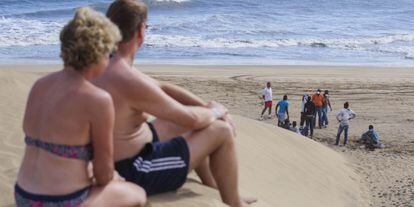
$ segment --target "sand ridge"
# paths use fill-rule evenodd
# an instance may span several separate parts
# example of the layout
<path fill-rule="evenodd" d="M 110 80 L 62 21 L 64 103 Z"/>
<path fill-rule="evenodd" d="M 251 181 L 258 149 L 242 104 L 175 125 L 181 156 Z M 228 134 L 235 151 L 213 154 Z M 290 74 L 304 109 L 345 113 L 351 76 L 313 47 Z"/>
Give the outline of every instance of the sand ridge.
<path fill-rule="evenodd" d="M 414 142 L 412 136 L 414 130 L 412 126 L 414 118 L 414 68 L 357 67 L 333 66 L 207 66 L 197 67 L 197 73 L 191 71 L 191 66 L 177 66 L 173 69 L 163 66 L 153 67 L 141 66 L 141 68 L 161 80 L 172 82 L 191 90 L 205 99 L 210 100 L 217 100 L 225 104 L 233 114 L 237 114 L 257 120 L 262 109 L 261 91 L 268 80 L 272 83 L 273 93 L 275 102 L 281 99 L 283 94 L 287 94 L 291 103 L 289 110 L 292 120 L 299 120 L 300 99 L 303 93 L 313 93 L 316 88 L 329 89 L 333 110 L 329 115 L 330 125 L 327 129 L 315 130 L 315 139 L 339 152 L 352 161 L 352 165 L 362 177 L 368 187 L 373 206 L 414 206 L 414 183 L 412 175 L 414 174 Z M 357 118 L 351 122 L 348 146 L 343 148 L 332 147 L 338 127 L 334 117 L 345 101 L 349 101 L 353 110 L 357 113 Z M 362 149 L 354 142 L 366 131 L 369 124 L 373 124 L 379 133 L 382 141 L 386 144 L 386 148 L 381 150 L 369 151 Z M 276 117 L 262 122 L 276 125 Z"/>
<path fill-rule="evenodd" d="M 238 149 L 241 187 L 242 195 L 255 195 L 262 201 L 253 206 L 356 206 L 379 205 L 390 206 L 394 204 L 409 205 L 410 187 L 408 174 L 413 173 L 410 139 L 407 135 L 411 133 L 410 128 L 402 126 L 393 131 L 394 124 L 389 128 L 379 130 L 386 144 L 393 146 L 380 152 L 368 152 L 356 149 L 352 143 L 350 147 L 330 149 L 317 142 L 298 136 L 274 126 L 275 119 L 266 120 L 267 124 L 252 120 L 257 118 L 262 105 L 258 98 L 264 82 L 268 80 L 274 81 L 274 92 L 277 97 L 287 92 L 292 98 L 292 116 L 296 121 L 299 96 L 303 93 L 321 85 L 333 91 L 334 110 L 338 110 L 342 100 L 349 99 L 358 104 L 350 106 L 360 115 L 351 126 L 352 133 L 351 140 L 356 138 L 358 132 L 363 130 L 368 122 L 376 119 L 379 126 L 386 127 L 391 124 L 376 113 L 379 109 L 369 104 L 373 100 L 377 100 L 378 94 L 384 94 L 401 99 L 401 107 L 395 109 L 383 107 L 385 113 L 398 114 L 392 120 L 410 120 L 405 112 L 412 110 L 409 106 L 413 103 L 412 85 L 414 78 L 414 74 L 408 69 L 378 69 L 373 72 L 372 68 L 348 68 L 272 66 L 265 67 L 247 66 L 205 66 L 201 67 L 187 66 L 138 66 L 158 79 L 175 83 L 187 88 L 208 100 L 217 100 L 229 107 L 232 113 L 241 115 L 236 118 L 238 129 L 237 145 Z M 0 168 L 0 206 L 13 206 L 12 188 L 24 148 L 21 124 L 28 92 L 34 81 L 41 75 L 59 68 L 59 66 L 38 66 L 34 68 L 26 66 L 0 68 L 0 108 L 1 114 L 0 137 L 0 159 L 2 164 Z M 149 206 L 222 206 L 216 191 L 202 186 L 192 180 L 177 192 L 151 197 Z M 336 127 L 332 125 L 329 129 L 316 131 L 315 135 L 321 143 L 330 143 Z M 385 179 L 381 185 L 376 184 L 375 180 Z M 398 135 L 403 142 L 394 143 Z M 372 191 L 368 196 L 364 184 Z M 393 168 L 398 168 L 398 173 L 391 172 Z M 373 195 L 381 192 L 381 197 Z M 329 117 L 333 121 L 333 112 Z M 390 159 L 381 159 L 388 155 Z M 385 163 L 387 168 L 381 168 Z M 364 155 L 364 159 L 357 158 Z"/>

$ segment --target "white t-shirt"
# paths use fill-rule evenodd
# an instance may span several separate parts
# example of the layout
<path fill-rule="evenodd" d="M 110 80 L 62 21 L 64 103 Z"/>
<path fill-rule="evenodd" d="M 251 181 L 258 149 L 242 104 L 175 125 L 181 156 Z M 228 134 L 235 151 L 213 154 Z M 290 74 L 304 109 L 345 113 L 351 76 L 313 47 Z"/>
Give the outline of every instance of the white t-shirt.
<path fill-rule="evenodd" d="M 306 94 L 302 97 L 301 108 L 301 112 L 305 112 L 304 108 L 305 110 L 305 104 L 307 103 L 308 95 Z"/>
<path fill-rule="evenodd" d="M 352 110 L 348 108 L 349 109 L 342 108 L 344 109 L 341 109 L 339 113 L 338 112 L 336 119 L 340 122 L 341 126 L 347 126 L 349 125 L 349 121 L 350 119 L 354 119 L 356 116 L 356 115 Z"/>
<path fill-rule="evenodd" d="M 265 102 L 270 101 L 272 101 L 272 89 L 270 88 L 266 88 L 268 87 L 264 88 L 263 93 L 265 101 Z"/>

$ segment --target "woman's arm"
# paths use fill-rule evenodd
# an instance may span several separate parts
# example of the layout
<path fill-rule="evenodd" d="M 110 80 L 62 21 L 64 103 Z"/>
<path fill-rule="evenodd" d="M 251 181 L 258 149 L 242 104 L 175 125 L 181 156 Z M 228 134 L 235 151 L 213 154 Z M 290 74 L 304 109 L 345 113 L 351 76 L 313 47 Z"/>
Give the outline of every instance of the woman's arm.
<path fill-rule="evenodd" d="M 111 96 L 107 93 L 102 91 L 96 99 L 96 100 L 92 102 L 90 107 L 92 111 L 90 124 L 91 126 L 91 137 L 93 148 L 93 174 L 95 178 L 97 185 L 104 185 L 113 179 L 114 169 L 113 144 L 114 109 L 114 108 Z"/>

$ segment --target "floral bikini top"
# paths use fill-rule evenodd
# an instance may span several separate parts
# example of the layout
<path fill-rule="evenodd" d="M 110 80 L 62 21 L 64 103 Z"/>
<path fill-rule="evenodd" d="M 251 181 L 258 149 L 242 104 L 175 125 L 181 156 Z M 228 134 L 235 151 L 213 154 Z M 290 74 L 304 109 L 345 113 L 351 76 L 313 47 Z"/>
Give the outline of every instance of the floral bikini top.
<path fill-rule="evenodd" d="M 34 146 L 59 156 L 72 159 L 78 159 L 88 161 L 92 159 L 93 157 L 92 145 L 91 144 L 83 145 L 77 145 L 73 146 L 67 145 L 57 144 L 41 141 L 43 140 L 33 138 L 29 136 L 25 135 L 25 143 L 30 146 Z"/>

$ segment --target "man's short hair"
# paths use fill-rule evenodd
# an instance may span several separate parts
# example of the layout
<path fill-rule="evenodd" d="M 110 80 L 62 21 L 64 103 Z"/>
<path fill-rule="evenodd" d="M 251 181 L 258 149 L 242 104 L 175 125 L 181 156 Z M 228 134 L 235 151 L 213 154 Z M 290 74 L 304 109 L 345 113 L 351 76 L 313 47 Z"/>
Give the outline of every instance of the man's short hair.
<path fill-rule="evenodd" d="M 369 125 L 369 129 L 374 129 L 374 126 L 373 125 Z"/>
<path fill-rule="evenodd" d="M 129 41 L 140 31 L 141 25 L 147 21 L 147 15 L 148 11 L 147 6 L 143 3 L 136 0 L 115 0 L 110 6 L 106 14 L 109 19 L 118 26 L 120 30 L 122 35 L 122 39 L 121 44 Z"/>
<path fill-rule="evenodd" d="M 349 103 L 347 102 L 344 103 L 344 108 L 348 108 L 349 107 Z"/>
<path fill-rule="evenodd" d="M 283 98 L 283 100 L 287 100 L 288 99 L 287 95 L 284 95 Z"/>

